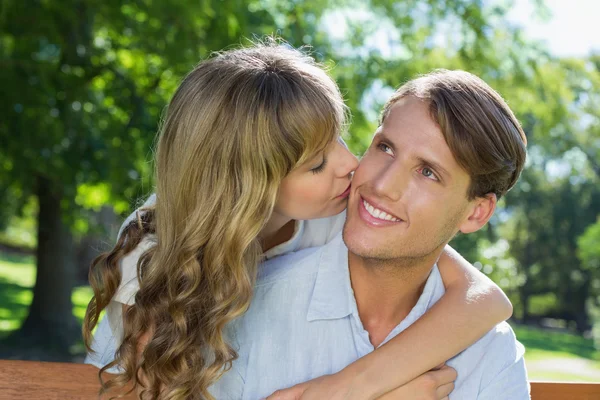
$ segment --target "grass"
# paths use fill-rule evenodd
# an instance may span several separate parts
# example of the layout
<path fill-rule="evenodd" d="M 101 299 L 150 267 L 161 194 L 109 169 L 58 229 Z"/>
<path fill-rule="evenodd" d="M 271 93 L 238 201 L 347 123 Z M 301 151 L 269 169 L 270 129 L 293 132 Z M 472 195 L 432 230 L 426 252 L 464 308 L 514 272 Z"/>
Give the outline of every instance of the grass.
<path fill-rule="evenodd" d="M 600 351 L 595 349 L 593 341 L 576 335 L 528 327 L 513 325 L 517 338 L 526 346 L 526 353 L 525 358 L 530 379 L 536 380 L 600 382 Z M 26 317 L 28 307 L 32 299 L 31 289 L 35 281 L 35 273 L 34 260 L 33 256 L 12 256 L 0 252 L 0 338 L 19 327 L 20 323 Z M 84 315 L 87 304 L 92 294 L 91 289 L 86 286 L 74 288 L 72 296 L 74 315 L 81 321 Z M 80 344 L 74 348 L 78 351 L 82 350 Z"/>
<path fill-rule="evenodd" d="M 517 338 L 526 348 L 525 360 L 527 365 L 529 378 L 533 380 L 564 381 L 596 382 L 600 381 L 600 352 L 595 348 L 593 340 L 569 333 L 552 331 L 536 328 L 513 325 Z"/>
<path fill-rule="evenodd" d="M 18 328 L 27 315 L 29 305 L 32 300 L 32 293 L 31 289 L 34 285 L 35 281 L 35 269 L 33 256 L 24 256 L 8 255 L 4 253 L 0 253 L 0 337 L 6 336 L 9 332 Z M 81 286 L 74 289 L 72 295 L 73 309 L 73 313 L 80 322 L 83 320 L 88 302 L 92 295 L 91 287 L 86 286 Z"/>

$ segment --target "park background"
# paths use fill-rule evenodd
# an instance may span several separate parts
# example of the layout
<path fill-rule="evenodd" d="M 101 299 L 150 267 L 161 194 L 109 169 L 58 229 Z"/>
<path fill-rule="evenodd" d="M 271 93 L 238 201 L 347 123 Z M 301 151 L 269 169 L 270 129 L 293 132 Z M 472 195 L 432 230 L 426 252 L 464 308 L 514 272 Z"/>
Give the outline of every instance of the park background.
<path fill-rule="evenodd" d="M 529 140 L 527 166 L 517 186 L 501 202 L 498 211 L 484 231 L 454 239 L 453 246 L 504 289 L 514 304 L 513 328 L 527 348 L 526 359 L 531 379 L 600 381 L 600 103 L 600 6 L 592 0 L 549 1 L 455 0 L 295 0 L 118 0 L 5 0 L 0 5 L 0 253 L 0 358 L 81 361 L 84 353 L 79 326 L 92 291 L 87 287 L 87 270 L 93 257 L 113 245 L 121 220 L 152 191 L 152 147 L 161 113 L 182 77 L 209 54 L 274 32 L 296 47 L 309 45 L 313 56 L 329 67 L 354 115 L 347 141 L 357 156 L 365 150 L 377 125 L 378 111 L 389 94 L 407 79 L 436 68 L 464 69 L 480 76 L 503 95 L 521 122 Z"/>

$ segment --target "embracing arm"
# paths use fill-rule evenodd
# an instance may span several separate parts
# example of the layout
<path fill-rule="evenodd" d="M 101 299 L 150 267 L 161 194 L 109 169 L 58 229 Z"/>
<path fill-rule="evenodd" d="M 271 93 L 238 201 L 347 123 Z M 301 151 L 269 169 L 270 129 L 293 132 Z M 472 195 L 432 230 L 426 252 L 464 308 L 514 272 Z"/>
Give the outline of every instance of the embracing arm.
<path fill-rule="evenodd" d="M 429 310 L 411 326 L 380 348 L 347 367 L 342 373 L 354 377 L 354 387 L 366 394 L 360 398 L 376 398 L 405 383 L 453 357 L 474 343 L 497 324 L 509 318 L 512 313 L 512 305 L 500 288 L 447 245 L 437 265 L 446 289 L 445 295 Z"/>
<path fill-rule="evenodd" d="M 336 399 L 374 399 L 389 393 L 391 398 L 406 399 L 403 395 L 394 396 L 394 389 L 404 385 L 456 355 L 474 343 L 500 322 L 510 317 L 512 313 L 512 306 L 502 290 L 449 246 L 446 246 L 438 265 L 446 290 L 445 295 L 419 319 L 404 331 L 384 345 L 350 365 L 340 372 L 281 391 L 273 399 L 300 399 L 304 400 L 325 398 Z"/>

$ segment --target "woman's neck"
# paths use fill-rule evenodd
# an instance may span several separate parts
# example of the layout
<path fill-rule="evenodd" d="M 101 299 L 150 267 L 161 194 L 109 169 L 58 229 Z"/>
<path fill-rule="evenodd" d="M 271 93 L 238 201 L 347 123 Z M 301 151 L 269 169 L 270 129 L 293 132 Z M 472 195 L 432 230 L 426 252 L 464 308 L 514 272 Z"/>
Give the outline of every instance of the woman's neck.
<path fill-rule="evenodd" d="M 296 221 L 275 213 L 274 212 L 266 225 L 261 231 L 259 235 L 261 242 L 263 252 L 266 252 L 272 248 L 291 239 L 295 229 L 295 223 Z"/>

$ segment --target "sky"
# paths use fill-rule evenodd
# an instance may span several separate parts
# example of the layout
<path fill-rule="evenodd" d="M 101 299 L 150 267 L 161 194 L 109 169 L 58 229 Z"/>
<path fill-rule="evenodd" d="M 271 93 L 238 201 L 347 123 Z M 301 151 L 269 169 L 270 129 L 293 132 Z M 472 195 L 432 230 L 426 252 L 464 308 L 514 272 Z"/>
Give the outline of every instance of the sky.
<path fill-rule="evenodd" d="M 526 37 L 544 42 L 551 54 L 560 57 L 583 57 L 588 55 L 594 50 L 600 53 L 600 0 L 543 0 L 548 12 L 544 17 L 537 13 L 534 0 L 513 0 L 513 5 L 507 16 L 510 22 L 521 26 L 525 33 Z M 371 47 L 377 47 L 383 57 L 397 57 L 403 49 L 394 47 L 393 43 L 399 39 L 390 36 L 394 31 L 383 24 L 367 41 L 364 51 Z M 324 27 L 332 38 L 340 40 L 345 39 L 347 27 L 344 18 L 340 18 L 340 12 L 335 12 L 325 16 Z M 362 107 L 366 110 L 371 110 L 375 101 L 383 102 L 394 90 L 390 88 L 382 86 L 380 82 L 375 82 L 375 86 L 369 91 L 363 100 Z M 344 15 L 358 21 L 362 18 L 366 18 L 367 9 L 358 7 L 358 9 L 344 10 Z M 338 53 L 343 56 L 344 53 L 356 53 L 357 49 L 348 44 L 348 48 L 337 48 Z M 506 0 L 485 0 L 489 3 L 502 3 Z M 378 115 L 366 111 L 370 119 L 375 119 Z M 446 35 L 442 33 L 439 38 L 443 41 L 447 40 Z"/>
<path fill-rule="evenodd" d="M 513 5 L 507 16 L 509 21 L 522 27 L 527 37 L 544 42 L 553 55 L 561 57 L 573 56 L 578 57 L 589 55 L 592 50 L 600 52 L 600 0 L 543 0 L 549 13 L 541 17 L 534 6 L 535 0 L 513 0 Z M 398 56 L 399 49 L 390 47 L 394 40 L 390 35 L 393 30 L 384 25 L 367 41 L 365 49 L 376 46 L 384 57 Z M 346 36 L 347 25 L 340 15 L 340 11 L 336 11 L 324 17 L 324 27 L 333 38 L 342 39 Z M 369 9 L 358 7 L 349 10 L 345 10 L 342 14 L 357 21 L 365 17 Z M 488 4 L 503 3 L 507 0 L 486 0 Z M 342 54 L 346 51 L 352 53 L 356 52 L 355 48 L 339 49 Z M 445 40 L 446 35 L 442 32 L 441 39 Z"/>
<path fill-rule="evenodd" d="M 534 9 L 532 0 L 515 0 L 514 5 L 508 16 L 510 20 L 522 26 L 529 37 L 545 41 L 551 53 L 558 56 L 586 56 L 592 50 L 600 51 L 600 1 L 596 0 L 544 0 L 551 14 L 546 22 L 537 17 L 532 15 Z"/>

